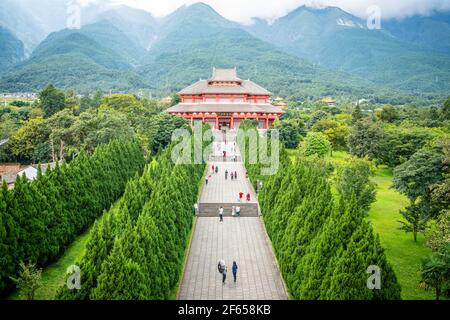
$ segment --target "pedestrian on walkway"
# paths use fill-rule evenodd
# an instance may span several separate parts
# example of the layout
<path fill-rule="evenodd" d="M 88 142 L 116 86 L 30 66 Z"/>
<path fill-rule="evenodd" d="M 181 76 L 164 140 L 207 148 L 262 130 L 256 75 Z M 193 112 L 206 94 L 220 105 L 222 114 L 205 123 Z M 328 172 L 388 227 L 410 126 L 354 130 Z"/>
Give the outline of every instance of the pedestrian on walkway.
<path fill-rule="evenodd" d="M 215 170 L 215 166 L 213 165 L 212 165 L 212 170 L 213 174 Z"/>
<path fill-rule="evenodd" d="M 241 210 L 240 206 L 237 206 L 235 210 L 236 210 L 236 215 L 239 219 L 240 218 Z"/>
<path fill-rule="evenodd" d="M 233 262 L 232 271 L 234 279 L 235 284 L 236 283 L 237 275 L 238 267 L 236 261 Z"/>
<path fill-rule="evenodd" d="M 208 183 L 209 180 L 207 176 L 205 180 L 206 185 L 207 187 Z"/>
<path fill-rule="evenodd" d="M 236 207 L 234 206 L 232 206 L 232 216 L 235 217 L 236 215 Z"/>
<path fill-rule="evenodd" d="M 217 174 L 219 169 L 217 165 L 215 168 L 215 173 Z"/>
<path fill-rule="evenodd" d="M 247 202 L 250 202 L 251 201 L 251 197 L 250 193 L 247 193 Z"/>
<path fill-rule="evenodd" d="M 237 180 L 237 171 L 235 171 L 234 174 L 235 179 Z"/>
<path fill-rule="evenodd" d="M 226 277 L 227 269 L 226 264 L 224 260 L 220 260 L 218 264 L 218 270 L 221 275 L 222 273 L 222 282 L 224 286 L 226 279 Z"/>
<path fill-rule="evenodd" d="M 242 191 L 241 193 L 240 191 L 239 196 L 240 201 L 242 201 L 244 193 Z"/>
<path fill-rule="evenodd" d="M 228 170 L 226 170 L 225 173 L 225 180 L 229 179 L 228 178 Z"/>
<path fill-rule="evenodd" d="M 220 222 L 223 222 L 223 214 L 224 210 L 222 206 L 221 208 L 220 206 L 219 213 Z"/>
<path fill-rule="evenodd" d="M 231 179 L 233 182 L 234 178 L 234 173 L 232 171 L 231 175 Z"/>
<path fill-rule="evenodd" d="M 198 215 L 199 209 L 198 205 L 196 202 L 194 205 L 194 214 L 197 215 Z"/>
<path fill-rule="evenodd" d="M 224 286 L 226 282 L 227 270 L 226 264 L 223 272 L 222 275 L 223 279 L 222 277 L 222 283 Z"/>

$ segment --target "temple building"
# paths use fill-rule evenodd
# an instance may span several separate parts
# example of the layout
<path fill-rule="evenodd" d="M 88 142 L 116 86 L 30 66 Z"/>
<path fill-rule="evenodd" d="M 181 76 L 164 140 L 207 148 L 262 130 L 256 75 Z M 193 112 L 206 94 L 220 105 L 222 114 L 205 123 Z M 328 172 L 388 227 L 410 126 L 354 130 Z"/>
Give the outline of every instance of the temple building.
<path fill-rule="evenodd" d="M 272 93 L 251 81 L 238 78 L 236 68 L 232 69 L 218 69 L 214 68 L 212 77 L 207 80 L 201 80 L 186 88 L 178 93 L 181 101 L 178 105 L 169 108 L 166 112 L 189 120 L 192 126 L 197 122 L 209 123 L 216 129 L 221 129 L 225 127 L 231 129 L 237 129 L 241 121 L 249 119 L 257 121 L 260 129 L 267 129 L 273 127 L 274 121 L 280 117 L 284 112 L 280 107 L 272 105 L 270 101 Z"/>

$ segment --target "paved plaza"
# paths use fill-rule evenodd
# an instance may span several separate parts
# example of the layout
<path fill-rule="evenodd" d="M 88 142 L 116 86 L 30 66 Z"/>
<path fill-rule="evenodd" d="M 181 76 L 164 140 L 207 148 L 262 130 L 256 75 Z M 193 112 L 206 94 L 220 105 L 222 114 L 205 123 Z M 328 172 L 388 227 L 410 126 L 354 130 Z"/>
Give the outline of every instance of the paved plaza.
<path fill-rule="evenodd" d="M 183 300 L 283 300 L 288 298 L 273 252 L 271 244 L 262 221 L 260 217 L 245 217 L 240 218 L 226 217 L 221 224 L 218 217 L 199 217 L 197 220 L 179 293 L 178 299 Z M 251 192 L 251 203 L 257 203 L 256 195 L 248 180 L 245 176 L 245 169 L 242 162 L 234 162 L 212 162 L 208 164 L 208 176 L 211 175 L 208 186 L 204 186 L 200 199 L 200 203 L 232 204 L 237 202 L 239 192 Z M 234 145 L 233 136 L 224 138 L 220 133 L 215 132 L 214 155 L 220 155 L 226 148 L 228 156 L 234 153 L 239 156 L 239 151 Z M 217 265 L 220 259 L 225 260 L 228 270 L 226 285 L 222 285 L 222 276 L 218 271 Z M 228 168 L 228 172 L 237 171 L 238 175 L 237 181 L 225 180 L 225 173 Z M 233 261 L 237 261 L 238 267 L 237 283 L 233 283 L 233 276 L 231 270 Z M 219 174 L 212 174 L 212 164 L 219 167 Z M 243 203 L 247 203 L 244 195 Z"/>
<path fill-rule="evenodd" d="M 272 251 L 271 246 L 260 218 L 224 218 L 224 223 L 219 223 L 219 218 L 199 218 L 196 225 L 179 295 L 179 300 L 283 300 L 288 298 Z M 222 285 L 222 276 L 218 271 L 217 264 L 220 259 L 225 260 L 228 270 L 226 285 Z M 237 261 L 238 267 L 237 283 L 234 283 L 231 269 L 233 261 Z"/>

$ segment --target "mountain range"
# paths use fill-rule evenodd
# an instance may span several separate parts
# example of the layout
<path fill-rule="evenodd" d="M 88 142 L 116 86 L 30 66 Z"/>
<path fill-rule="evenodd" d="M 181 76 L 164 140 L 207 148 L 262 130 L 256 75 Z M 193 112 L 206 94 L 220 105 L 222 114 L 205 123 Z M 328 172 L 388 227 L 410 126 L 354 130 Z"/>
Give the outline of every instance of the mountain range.
<path fill-rule="evenodd" d="M 27 20 L 20 19 L 13 23 L 0 13 L 0 48 L 9 48 L 0 52 L 0 91 L 37 91 L 48 83 L 85 92 L 96 90 L 130 91 L 148 88 L 154 92 L 169 93 L 210 75 L 212 67 L 237 67 L 242 78 L 251 78 L 275 93 L 287 97 L 302 98 L 326 96 L 353 96 L 391 100 L 396 96 L 402 96 L 405 101 L 419 95 L 426 98 L 448 94 L 450 87 L 450 14 L 439 13 L 426 17 L 412 17 L 399 21 L 395 20 L 383 22 L 381 30 L 370 30 L 364 21 L 338 8 L 315 9 L 303 6 L 272 23 L 257 19 L 249 27 L 227 20 L 206 4 L 199 3 L 188 6 L 182 6 L 167 17 L 155 18 L 148 12 L 123 6 L 91 8 L 80 29 L 62 29 L 60 21 L 51 26 L 46 25 L 29 15 Z M 3 0 L 0 7 L 12 13 L 16 1 Z"/>

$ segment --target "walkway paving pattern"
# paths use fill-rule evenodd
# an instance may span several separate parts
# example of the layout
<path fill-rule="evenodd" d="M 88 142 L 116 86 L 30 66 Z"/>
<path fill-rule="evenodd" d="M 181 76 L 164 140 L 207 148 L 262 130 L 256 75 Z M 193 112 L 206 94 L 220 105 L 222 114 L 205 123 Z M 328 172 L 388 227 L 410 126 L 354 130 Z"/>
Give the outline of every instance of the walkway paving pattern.
<path fill-rule="evenodd" d="M 288 298 L 265 228 L 260 218 L 256 217 L 250 218 L 224 218 L 224 222 L 219 222 L 219 218 L 198 217 L 178 298 L 182 300 L 283 300 Z M 242 162 L 219 163 L 219 174 L 212 177 L 208 185 L 204 188 L 199 202 L 216 203 L 235 203 L 240 190 L 245 193 L 250 191 L 252 195 L 252 201 L 257 201 L 247 178 L 245 180 L 245 169 Z M 221 258 L 225 261 L 228 269 L 227 280 L 224 286 L 222 283 L 222 277 L 217 268 L 218 262 Z M 238 171 L 238 181 L 225 180 L 224 172 L 226 168 Z M 231 269 L 234 260 L 238 265 L 237 283 L 234 283 Z M 216 142 L 217 153 L 220 147 L 225 148 L 224 142 Z M 233 138 L 229 138 L 226 145 L 234 145 Z M 209 172 L 213 164 L 209 163 Z M 216 137 L 216 141 L 221 139 Z M 222 144 L 218 148 L 217 144 Z"/>

